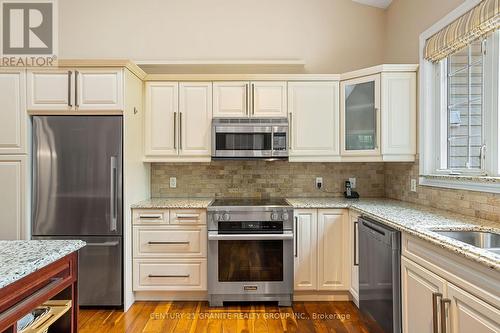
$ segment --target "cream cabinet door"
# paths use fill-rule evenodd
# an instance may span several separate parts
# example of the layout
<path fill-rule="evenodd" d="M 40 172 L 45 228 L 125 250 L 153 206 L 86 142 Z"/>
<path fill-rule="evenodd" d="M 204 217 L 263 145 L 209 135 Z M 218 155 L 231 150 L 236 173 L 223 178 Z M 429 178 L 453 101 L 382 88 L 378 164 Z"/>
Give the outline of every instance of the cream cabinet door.
<path fill-rule="evenodd" d="M 448 286 L 447 298 L 451 301 L 448 311 L 448 332 L 453 333 L 496 333 L 500 332 L 500 309 L 490 305 L 450 283 Z"/>
<path fill-rule="evenodd" d="M 75 105 L 77 110 L 82 111 L 119 111 L 123 110 L 123 73 L 122 69 L 78 69 L 74 71 L 75 81 Z"/>
<path fill-rule="evenodd" d="M 344 81 L 340 83 L 340 91 L 341 137 L 341 156 L 380 156 L 381 127 L 380 122 L 380 74 L 368 76 Z"/>
<path fill-rule="evenodd" d="M 74 79 L 72 70 L 63 70 L 42 69 L 38 70 L 27 70 L 27 106 L 28 110 L 46 110 L 53 111 L 70 110 L 74 108 Z"/>
<path fill-rule="evenodd" d="M 0 132 L 0 154 L 18 154 L 27 153 L 26 143 L 27 141 L 26 132 L 27 118 L 25 98 L 26 98 L 26 93 L 25 89 L 26 85 L 25 77 L 26 75 L 24 70 L 7 70 L 3 69 L 0 73 L 0 98 L 1 102 L 0 119 L 0 123 L 2 128 Z"/>
<path fill-rule="evenodd" d="M 27 191 L 25 187 L 26 183 L 26 156 L 0 155 L 0 182 L 1 186 L 0 195 L 0 240 L 16 240 L 24 238 L 25 210 L 25 195 Z"/>
<path fill-rule="evenodd" d="M 433 317 L 440 314 L 433 312 L 433 293 L 439 293 L 446 297 L 446 281 L 433 273 L 404 257 L 401 257 L 402 303 L 402 316 L 403 332 L 408 333 L 433 333 Z M 480 331 L 469 331 L 478 333 Z"/>
<path fill-rule="evenodd" d="M 294 290 L 317 290 L 317 210 L 313 209 L 314 210 L 295 210 L 294 213 L 295 242 L 294 261 Z"/>
<path fill-rule="evenodd" d="M 358 217 L 361 215 L 352 211 L 349 214 L 349 241 L 351 248 L 349 256 L 350 258 L 351 276 L 350 291 L 353 297 L 355 304 L 359 306 L 359 240 Z"/>
<path fill-rule="evenodd" d="M 416 73 L 381 73 L 381 115 L 382 123 L 381 127 L 382 133 L 382 153 L 384 160 L 393 161 L 411 161 L 415 160 L 416 148 L 416 129 L 417 125 L 416 112 Z"/>
<path fill-rule="evenodd" d="M 211 132 L 212 110 L 212 82 L 188 82 L 179 84 L 179 113 L 180 143 L 179 147 L 181 155 L 190 156 L 211 156 Z"/>
<path fill-rule="evenodd" d="M 272 117 L 276 118 L 283 117 L 287 117 L 287 82 L 265 81 L 257 81 L 251 82 L 252 100 L 250 114 L 253 117 Z"/>
<path fill-rule="evenodd" d="M 301 161 L 322 161 L 339 155 L 339 102 L 338 97 L 339 86 L 338 82 L 288 82 L 288 107 L 289 115 L 291 148 L 290 155 L 291 161 L 295 157 L 302 157 Z"/>
<path fill-rule="evenodd" d="M 213 82 L 213 117 L 249 117 L 249 82 L 233 81 L 229 82 Z"/>
<path fill-rule="evenodd" d="M 349 238 L 347 222 L 347 216 L 343 210 L 333 209 L 325 210 L 321 208 L 318 212 L 318 233 L 317 237 L 318 251 L 318 290 L 349 290 L 350 272 L 348 257 L 349 247 Z"/>
<path fill-rule="evenodd" d="M 147 82 L 146 87 L 145 112 L 145 150 L 146 156 L 174 156 L 178 154 L 178 83 L 174 82 Z"/>

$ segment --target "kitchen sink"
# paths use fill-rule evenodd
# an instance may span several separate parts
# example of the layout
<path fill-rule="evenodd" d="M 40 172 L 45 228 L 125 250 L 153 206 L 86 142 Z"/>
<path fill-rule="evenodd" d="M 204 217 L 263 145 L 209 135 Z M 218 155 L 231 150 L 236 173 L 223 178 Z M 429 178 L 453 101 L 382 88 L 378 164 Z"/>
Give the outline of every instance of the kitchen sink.
<path fill-rule="evenodd" d="M 492 252 L 500 255 L 500 235 L 495 233 L 475 231 L 442 231 L 434 230 L 434 232 L 443 236 L 449 237 L 468 244 L 491 251 Z"/>

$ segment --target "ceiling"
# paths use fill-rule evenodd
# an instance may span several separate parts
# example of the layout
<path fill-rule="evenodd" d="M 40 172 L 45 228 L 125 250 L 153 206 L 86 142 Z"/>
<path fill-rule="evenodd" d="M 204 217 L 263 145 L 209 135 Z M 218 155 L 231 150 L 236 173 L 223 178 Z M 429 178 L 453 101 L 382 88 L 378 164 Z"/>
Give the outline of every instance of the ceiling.
<path fill-rule="evenodd" d="M 391 4 L 392 0 L 352 0 L 352 1 L 366 5 L 380 8 L 384 9 L 388 7 Z"/>

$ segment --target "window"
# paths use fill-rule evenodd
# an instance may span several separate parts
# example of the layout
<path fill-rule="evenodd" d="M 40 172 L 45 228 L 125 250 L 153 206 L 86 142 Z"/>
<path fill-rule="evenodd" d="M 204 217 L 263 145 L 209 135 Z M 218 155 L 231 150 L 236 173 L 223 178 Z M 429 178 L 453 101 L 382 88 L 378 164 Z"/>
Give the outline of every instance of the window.
<path fill-rule="evenodd" d="M 498 67 L 500 60 L 498 50 L 499 31 L 485 39 L 478 39 L 434 65 L 435 79 L 435 103 L 438 145 L 434 170 L 433 174 L 492 176 L 499 176 L 498 167 L 498 140 L 491 139 L 499 132 L 498 122 L 493 122 L 498 116 Z"/>

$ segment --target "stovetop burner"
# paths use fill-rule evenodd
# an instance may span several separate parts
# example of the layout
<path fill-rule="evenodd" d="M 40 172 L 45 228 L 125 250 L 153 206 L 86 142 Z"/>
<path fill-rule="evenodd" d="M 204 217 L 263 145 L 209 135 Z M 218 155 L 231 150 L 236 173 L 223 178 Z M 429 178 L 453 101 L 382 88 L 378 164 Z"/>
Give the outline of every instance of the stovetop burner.
<path fill-rule="evenodd" d="M 246 198 L 228 198 L 224 199 L 217 199 L 210 205 L 213 207 L 218 207 L 239 206 L 237 207 L 246 206 L 252 206 L 256 207 L 263 206 L 289 206 L 285 199 L 281 198 L 260 199 Z"/>

